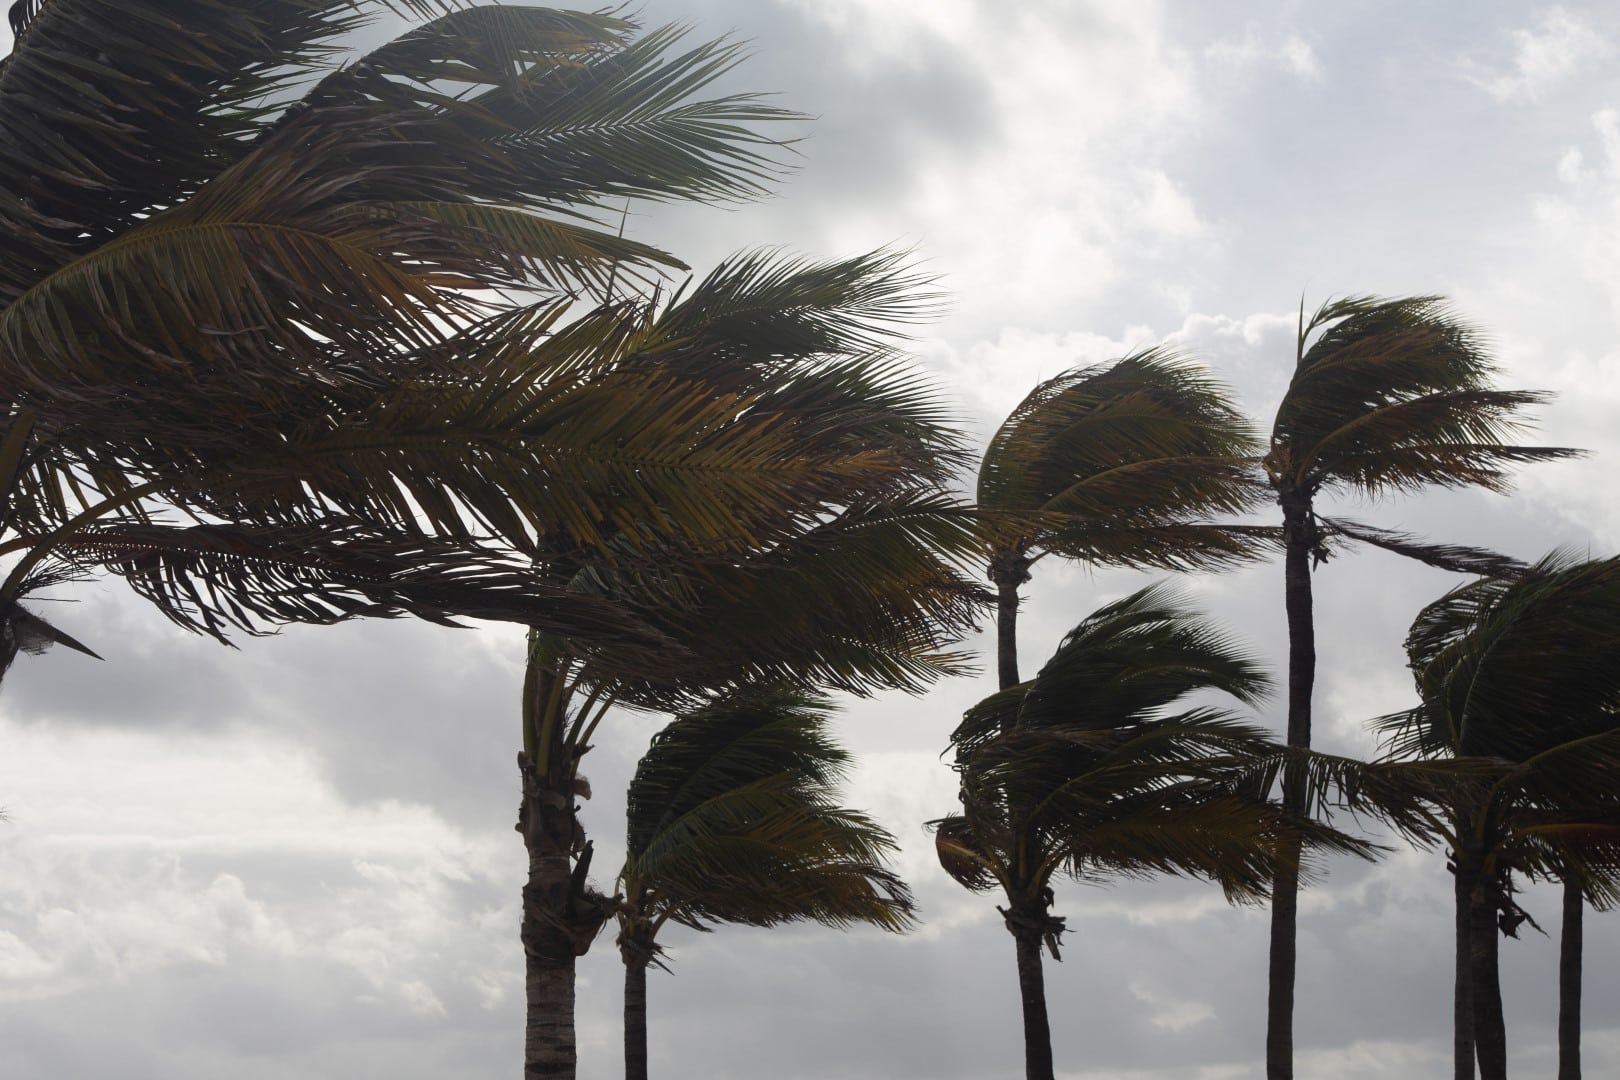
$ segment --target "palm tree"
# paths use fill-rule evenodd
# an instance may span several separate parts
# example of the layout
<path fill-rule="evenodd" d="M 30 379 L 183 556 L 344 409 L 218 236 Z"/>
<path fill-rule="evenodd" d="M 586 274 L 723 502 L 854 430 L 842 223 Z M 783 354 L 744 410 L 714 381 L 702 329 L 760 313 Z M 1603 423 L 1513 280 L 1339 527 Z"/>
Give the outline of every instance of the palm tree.
<path fill-rule="evenodd" d="M 1217 568 L 1251 556 L 1264 531 L 1208 522 L 1209 517 L 1235 514 L 1252 507 L 1260 491 L 1250 482 L 1250 458 L 1258 445 L 1250 427 L 1228 401 L 1224 389 L 1186 359 L 1165 349 L 1146 349 L 1109 364 L 1073 369 L 1040 383 L 1007 418 L 990 440 L 980 467 L 977 496 L 980 507 L 1005 516 L 1005 534 L 993 540 L 988 573 L 998 593 L 997 650 L 999 685 L 1003 690 L 1020 683 L 1015 639 L 1020 587 L 1030 579 L 1030 567 L 1047 553 L 1100 565 L 1189 569 Z"/>
<path fill-rule="evenodd" d="M 833 711 L 825 699 L 794 689 L 770 689 L 734 692 L 680 715 L 656 737 L 639 764 L 628 792 L 627 858 L 618 878 L 618 945 L 625 964 L 625 1075 L 628 1080 L 647 1080 L 646 978 L 649 965 L 664 966 L 657 933 L 670 922 L 705 931 L 726 923 L 768 927 L 800 919 L 836 926 L 868 923 L 896 932 L 911 926 L 913 910 L 908 889 L 883 863 L 895 846 L 892 836 L 864 814 L 840 806 L 837 788 L 850 760 L 825 729 Z"/>
<path fill-rule="evenodd" d="M 629 437 L 609 427 L 630 394 L 650 416 L 689 414 L 700 392 L 676 384 L 571 386 L 569 354 L 622 333 L 619 303 L 573 318 L 614 281 L 639 284 L 678 261 L 597 223 L 622 198 L 731 199 L 762 191 L 773 143 L 753 129 L 785 114 L 748 96 L 696 97 L 737 59 L 735 46 L 717 42 L 676 53 L 677 30 L 644 34 L 620 17 L 419 0 L 271 0 L 227 6 L 196 0 L 129 0 L 115 14 L 92 0 L 26 0 L 11 7 L 15 49 L 0 65 L 0 124 L 9 138 L 0 173 L 7 250 L 0 258 L 0 553 L 22 556 L 0 593 L 8 619 L 30 618 L 23 640 L 63 640 L 16 604 L 30 588 L 88 566 L 111 566 L 184 625 L 218 634 L 265 620 L 331 621 L 357 614 L 496 615 L 582 635 L 635 636 L 632 623 L 605 601 L 557 595 L 530 570 L 537 541 L 602 544 L 601 524 L 581 511 L 608 498 L 647 535 L 732 535 L 764 523 L 716 465 L 737 447 L 682 448 L 672 427 L 653 424 Z M 337 45 L 384 11 L 433 18 L 341 67 Z M 651 466 L 672 498 L 640 500 Z"/>
<path fill-rule="evenodd" d="M 580 547 L 545 560 L 560 587 L 617 601 L 676 646 L 645 664 L 646 650 L 546 633 L 532 636 L 523 702 L 520 828 L 530 855 L 523 933 L 529 976 L 529 1076 L 571 1075 L 575 1054 L 571 1028 L 574 966 L 612 911 L 612 902 L 589 886 L 591 853 L 575 800 L 588 791 L 578 771 L 601 717 L 615 704 L 673 711 L 734 687 L 771 683 L 863 693 L 880 688 L 916 689 L 965 665 L 949 644 L 972 626 L 984 596 L 958 571 L 982 550 L 977 518 L 944 493 L 963 451 L 935 395 L 886 343 L 896 319 L 912 317 L 925 297 L 901 261 L 889 255 L 811 264 L 761 252 L 733 260 L 656 311 L 614 351 L 591 354 L 605 377 L 663 379 L 665 371 L 708 390 L 699 433 L 755 432 L 762 455 L 798 455 L 788 463 L 821 479 L 821 487 L 777 488 L 773 469 L 755 470 L 752 481 L 773 491 L 783 517 L 740 541 L 629 546 L 610 562 Z"/>
<path fill-rule="evenodd" d="M 970 545 L 972 532 L 937 481 L 959 458 L 930 394 L 919 392 L 869 325 L 917 309 L 914 285 L 889 255 L 803 268 L 746 256 L 672 304 L 649 280 L 678 261 L 603 227 L 624 198 L 721 200 L 754 196 L 776 169 L 760 124 L 788 115 L 748 95 L 698 96 L 738 58 L 725 42 L 676 52 L 677 30 L 648 33 L 615 16 L 410 0 L 267 0 L 233 8 L 198 0 L 130 0 L 111 21 L 92 0 L 32 0 L 13 8 L 16 49 L 0 70 L 0 122 L 16 144 L 0 164 L 0 211 L 11 239 L 0 263 L 0 525 L 0 553 L 21 556 L 0 601 L 20 645 L 54 636 L 15 602 L 31 587 L 88 566 L 111 566 L 182 625 L 209 632 L 398 612 L 514 617 L 538 630 L 525 702 L 524 833 L 532 854 L 525 929 L 532 1013 L 526 1075 L 573 1075 L 572 952 L 573 922 L 534 923 L 538 911 L 580 919 L 589 849 L 573 844 L 577 759 L 605 702 L 691 683 L 705 644 L 722 643 L 737 679 L 801 663 L 851 687 L 917 685 L 958 663 L 943 645 L 977 602 L 939 554 Z M 685 618 L 748 609 L 803 569 L 830 588 L 754 643 Z M 341 67 L 332 47 L 383 10 L 434 18 Z M 845 577 L 817 558 L 830 551 L 859 568 Z M 776 353 L 784 327 L 797 334 L 796 352 Z M 568 958 L 550 966 L 561 926 Z"/>
<path fill-rule="evenodd" d="M 1351 521 L 1318 517 L 1314 500 L 1321 493 L 1340 489 L 1370 496 L 1415 491 L 1429 486 L 1478 487 L 1500 492 L 1510 485 L 1509 465 L 1571 456 L 1568 449 L 1520 446 L 1510 441 L 1523 428 L 1522 409 L 1545 400 L 1543 393 L 1492 389 L 1496 371 L 1477 332 L 1450 314 L 1437 297 L 1391 299 L 1356 297 L 1326 303 L 1307 320 L 1301 310 L 1294 374 L 1276 414 L 1264 468 L 1283 515 L 1285 595 L 1289 641 L 1287 743 L 1294 748 L 1310 747 L 1315 650 L 1311 568 L 1328 557 L 1334 540 L 1364 542 L 1447 569 L 1490 575 L 1513 571 L 1517 563 L 1478 549 L 1427 544 L 1406 536 Z M 1286 863 L 1273 887 L 1266 1061 L 1268 1080 L 1291 1080 L 1293 1073 L 1292 1021 L 1295 977 L 1298 880 Z M 1297 779 L 1284 782 L 1284 798 L 1297 811 L 1304 797 Z"/>
<path fill-rule="evenodd" d="M 1470 1080 L 1478 1069 L 1487 1080 L 1506 1077 L 1506 1038 L 1497 968 L 1498 927 L 1511 936 L 1526 916 L 1513 899 L 1512 874 L 1561 878 L 1565 887 L 1566 936 L 1561 975 L 1560 1073 L 1579 1074 L 1579 921 L 1583 894 L 1605 907 L 1620 893 L 1620 663 L 1620 559 L 1579 562 L 1554 553 L 1514 582 L 1483 580 L 1455 589 L 1419 613 L 1406 645 L 1422 703 L 1379 720 L 1390 754 L 1368 777 L 1379 787 L 1408 789 L 1432 810 L 1406 815 L 1404 829 L 1419 842 L 1447 846 L 1456 892 L 1455 1077 Z"/>
<path fill-rule="evenodd" d="M 1042 946 L 1057 960 L 1065 919 L 1051 914 L 1054 877 L 1061 873 L 1082 880 L 1174 874 L 1215 881 L 1232 900 L 1263 897 L 1281 859 L 1299 856 L 1287 839 L 1301 829 L 1328 848 L 1366 853 L 1366 845 L 1284 814 L 1253 781 L 1280 750 L 1261 730 L 1220 709 L 1191 705 L 1188 696 L 1214 690 L 1251 704 L 1264 694 L 1268 682 L 1256 663 L 1161 584 L 1105 605 L 1077 625 L 1034 679 L 991 695 L 968 712 L 952 736 L 963 810 L 934 823 L 941 862 L 954 879 L 973 890 L 1001 889 L 1008 903 L 1000 912 L 1015 941 L 1024 1016 L 1026 1077 L 1050 1080 L 1054 1074 L 1044 993 Z"/>

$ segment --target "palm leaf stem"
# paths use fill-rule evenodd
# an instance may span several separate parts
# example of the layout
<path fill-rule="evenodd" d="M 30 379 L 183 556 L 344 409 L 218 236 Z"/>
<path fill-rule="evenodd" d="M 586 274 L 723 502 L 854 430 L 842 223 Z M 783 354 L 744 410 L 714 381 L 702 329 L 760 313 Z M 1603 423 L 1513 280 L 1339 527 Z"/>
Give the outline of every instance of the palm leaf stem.
<path fill-rule="evenodd" d="M 21 549 L 24 553 L 0 587 L 0 598 L 14 601 L 18 596 L 29 573 L 44 560 L 50 557 L 61 543 L 100 518 L 136 503 L 153 494 L 164 490 L 168 485 L 160 481 L 149 481 L 87 508 L 56 529 L 42 536 L 23 536 L 0 544 L 0 556 Z"/>

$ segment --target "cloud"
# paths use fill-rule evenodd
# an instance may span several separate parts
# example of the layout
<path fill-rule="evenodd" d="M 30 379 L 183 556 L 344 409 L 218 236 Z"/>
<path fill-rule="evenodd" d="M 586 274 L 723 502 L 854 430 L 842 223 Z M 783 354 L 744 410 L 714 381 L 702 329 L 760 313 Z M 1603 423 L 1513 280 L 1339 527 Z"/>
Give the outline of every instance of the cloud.
<path fill-rule="evenodd" d="M 1581 15 L 1559 6 L 1541 12 L 1534 28 L 1514 29 L 1509 36 L 1514 45 L 1512 59 L 1505 64 L 1492 65 L 1467 59 L 1462 64 L 1464 77 L 1500 102 L 1534 102 L 1555 87 L 1568 82 L 1597 61 L 1607 58 L 1613 52 L 1610 42 Z"/>
<path fill-rule="evenodd" d="M 1259 28 L 1251 24 L 1239 35 L 1220 38 L 1205 47 L 1202 52 L 1204 62 L 1217 72 L 1230 77 L 1245 76 L 1260 68 L 1273 68 L 1282 71 L 1303 83 L 1320 83 L 1324 78 L 1325 72 L 1313 46 L 1296 32 L 1277 37 L 1262 34 Z"/>

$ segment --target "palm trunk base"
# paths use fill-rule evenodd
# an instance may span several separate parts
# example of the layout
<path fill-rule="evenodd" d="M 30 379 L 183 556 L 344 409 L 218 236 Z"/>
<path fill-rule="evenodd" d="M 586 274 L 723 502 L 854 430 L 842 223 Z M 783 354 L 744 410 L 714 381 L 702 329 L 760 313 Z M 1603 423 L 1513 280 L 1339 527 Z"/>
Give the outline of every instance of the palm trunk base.
<path fill-rule="evenodd" d="M 1290 867 L 1279 872 L 1273 883 L 1270 932 L 1269 981 L 1266 1041 L 1266 1080 L 1293 1080 L 1293 1017 L 1297 960 L 1297 917 L 1299 884 L 1297 869 Z"/>
<path fill-rule="evenodd" d="M 612 911 L 612 901 L 586 886 L 592 848 L 581 836 L 574 818 L 572 769 L 554 768 L 550 776 L 540 776 L 520 754 L 523 794 L 517 825 L 529 854 L 529 875 L 522 892 L 521 938 L 525 957 L 526 1025 L 523 1080 L 573 1080 L 577 1072 L 577 1051 L 574 1022 L 576 958 L 585 953 Z"/>
<path fill-rule="evenodd" d="M 1054 1067 L 1049 1020 L 1044 989 L 1043 947 L 1050 949 L 1055 959 L 1060 959 L 1058 941 L 1064 931 L 1064 920 L 1049 913 L 1050 899 L 1043 902 L 1017 904 L 1000 910 L 1007 928 L 1015 939 L 1019 984 L 1023 1016 L 1026 1080 L 1054 1080 Z"/>
<path fill-rule="evenodd" d="M 1581 1080 L 1581 1014 L 1584 899 L 1579 885 L 1566 881 L 1563 885 L 1562 921 L 1560 943 L 1559 1062 L 1557 1080 Z"/>

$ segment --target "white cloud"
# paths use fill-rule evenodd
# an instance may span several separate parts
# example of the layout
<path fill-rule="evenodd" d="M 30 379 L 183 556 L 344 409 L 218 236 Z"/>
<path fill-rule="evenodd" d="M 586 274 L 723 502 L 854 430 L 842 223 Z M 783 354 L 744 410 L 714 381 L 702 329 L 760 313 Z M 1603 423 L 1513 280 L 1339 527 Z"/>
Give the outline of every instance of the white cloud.
<path fill-rule="evenodd" d="M 1620 247 L 1614 240 L 1620 233 L 1620 111 L 1607 107 L 1592 114 L 1591 126 L 1596 135 L 1595 156 L 1579 147 L 1568 148 L 1556 163 L 1555 174 L 1562 185 L 1559 194 L 1538 196 L 1532 199 L 1532 212 L 1547 241 L 1559 246 L 1589 280 L 1605 293 L 1616 312 L 1620 314 Z"/>
<path fill-rule="evenodd" d="M 1223 37 L 1206 46 L 1202 53 L 1205 62 L 1213 69 L 1230 77 L 1246 75 L 1263 68 L 1281 70 L 1301 82 L 1315 83 L 1323 81 L 1324 70 L 1312 44 L 1295 32 L 1279 37 L 1263 33 L 1252 23 L 1240 35 Z"/>
<path fill-rule="evenodd" d="M 1505 66 L 1493 67 L 1471 59 L 1463 63 L 1464 77 L 1500 101 L 1521 102 L 1537 100 L 1547 91 L 1570 80 L 1596 61 L 1606 58 L 1613 52 L 1610 42 L 1583 16 L 1562 7 L 1553 7 L 1542 12 L 1534 27 L 1512 31 L 1513 55 Z"/>

